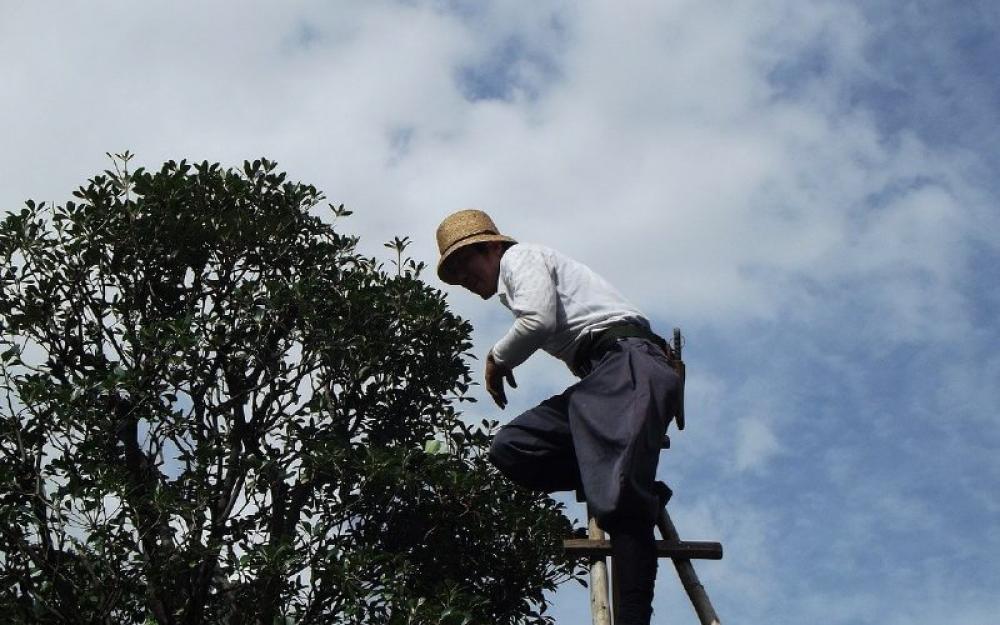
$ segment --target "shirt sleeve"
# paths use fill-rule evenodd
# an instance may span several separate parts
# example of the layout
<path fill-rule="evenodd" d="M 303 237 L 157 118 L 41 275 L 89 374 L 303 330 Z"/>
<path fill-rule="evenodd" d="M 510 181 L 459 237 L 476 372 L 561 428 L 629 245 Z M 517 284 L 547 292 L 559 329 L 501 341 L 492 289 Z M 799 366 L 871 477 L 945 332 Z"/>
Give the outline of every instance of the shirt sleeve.
<path fill-rule="evenodd" d="M 526 360 L 549 339 L 555 330 L 557 318 L 557 297 L 554 279 L 544 257 L 539 251 L 518 251 L 501 266 L 501 278 L 506 289 L 507 305 L 515 316 L 515 320 L 509 331 L 493 346 L 492 353 L 497 363 L 510 369 L 515 368 Z"/>

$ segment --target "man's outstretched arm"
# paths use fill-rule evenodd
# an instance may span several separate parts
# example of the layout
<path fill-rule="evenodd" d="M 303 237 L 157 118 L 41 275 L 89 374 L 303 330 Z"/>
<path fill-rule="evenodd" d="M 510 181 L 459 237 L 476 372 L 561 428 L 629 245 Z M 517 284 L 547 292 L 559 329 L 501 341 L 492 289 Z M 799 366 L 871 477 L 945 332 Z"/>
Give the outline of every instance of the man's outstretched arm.
<path fill-rule="evenodd" d="M 499 407 L 504 408 L 507 402 L 503 386 L 504 378 L 516 389 L 512 371 L 545 343 L 556 329 L 557 296 L 554 282 L 547 265 L 539 253 L 531 252 L 512 251 L 510 256 L 502 267 L 499 279 L 503 282 L 506 290 L 506 305 L 515 316 L 513 325 L 491 350 L 487 357 L 485 375 L 487 389 Z"/>

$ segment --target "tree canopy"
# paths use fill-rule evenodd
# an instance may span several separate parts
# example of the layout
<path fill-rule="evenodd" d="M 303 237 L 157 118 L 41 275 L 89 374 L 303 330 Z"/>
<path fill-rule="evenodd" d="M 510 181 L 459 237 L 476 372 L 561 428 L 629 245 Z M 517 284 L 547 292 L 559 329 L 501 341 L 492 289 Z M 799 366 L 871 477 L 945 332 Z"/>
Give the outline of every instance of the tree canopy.
<path fill-rule="evenodd" d="M 227 169 L 217 164 L 168 161 L 157 171 L 131 170 L 127 151 L 59 206 L 29 201 L 0 224 L 0 361 L 3 391 L 0 428 L 0 611 L 14 623 L 367 623 L 548 623 L 543 592 L 581 573 L 561 555 L 561 539 L 572 530 L 559 504 L 509 485 L 485 459 L 492 422 L 472 426 L 461 418 L 460 404 L 468 400 L 470 325 L 450 311 L 442 293 L 419 280 L 422 264 L 404 257 L 408 238 L 386 244 L 396 253 L 389 265 L 357 253 L 357 238 L 338 229 L 351 211 L 328 203 L 315 187 L 291 181 L 265 158 Z"/>

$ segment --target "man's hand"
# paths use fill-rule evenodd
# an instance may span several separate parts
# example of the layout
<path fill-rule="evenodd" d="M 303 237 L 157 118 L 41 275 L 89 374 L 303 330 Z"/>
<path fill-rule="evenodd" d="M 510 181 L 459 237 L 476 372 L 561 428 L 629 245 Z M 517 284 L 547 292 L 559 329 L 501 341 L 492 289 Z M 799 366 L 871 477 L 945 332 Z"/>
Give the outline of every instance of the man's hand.
<path fill-rule="evenodd" d="M 485 368 L 485 381 L 486 389 L 489 393 L 495 402 L 501 409 L 505 408 L 508 402 L 505 394 L 504 385 L 505 378 L 512 388 L 518 388 L 512 372 L 513 371 L 495 362 L 492 350 L 487 356 Z"/>

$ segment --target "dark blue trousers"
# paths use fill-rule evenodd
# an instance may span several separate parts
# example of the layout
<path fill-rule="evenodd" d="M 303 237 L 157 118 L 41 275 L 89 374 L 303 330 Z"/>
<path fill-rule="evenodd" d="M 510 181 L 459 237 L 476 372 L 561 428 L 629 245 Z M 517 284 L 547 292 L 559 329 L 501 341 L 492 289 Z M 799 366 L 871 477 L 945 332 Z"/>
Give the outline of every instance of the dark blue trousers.
<path fill-rule="evenodd" d="M 497 433 L 490 451 L 491 461 L 509 478 L 526 488 L 546 492 L 581 489 L 599 525 L 611 535 L 613 554 L 618 559 L 620 600 L 616 625 L 648 624 L 656 566 L 653 530 L 659 503 L 653 486 L 663 435 L 676 406 L 679 380 L 659 346 L 643 338 L 625 338 L 619 340 L 591 366 L 591 373 L 564 391 L 513 419 Z"/>

